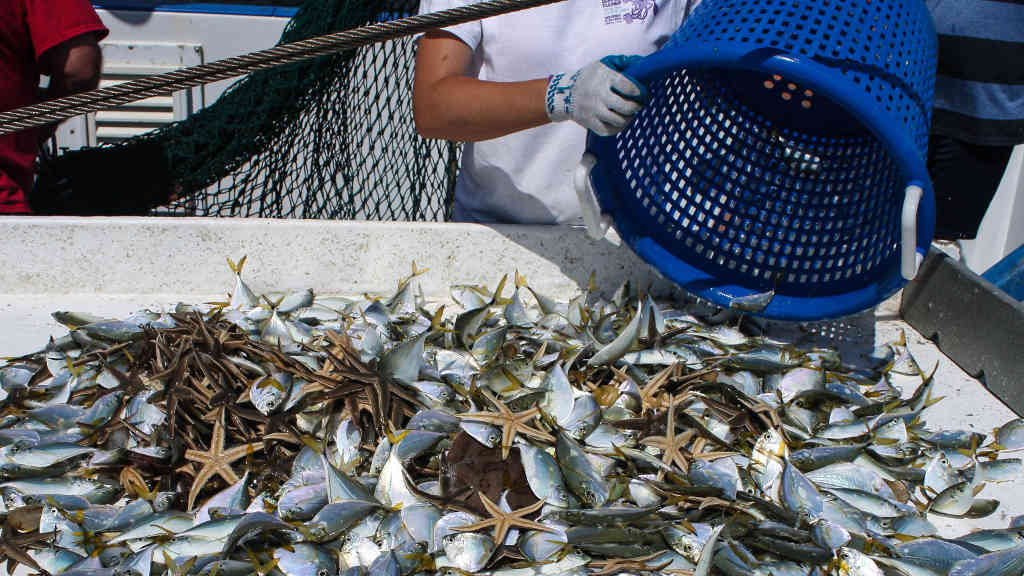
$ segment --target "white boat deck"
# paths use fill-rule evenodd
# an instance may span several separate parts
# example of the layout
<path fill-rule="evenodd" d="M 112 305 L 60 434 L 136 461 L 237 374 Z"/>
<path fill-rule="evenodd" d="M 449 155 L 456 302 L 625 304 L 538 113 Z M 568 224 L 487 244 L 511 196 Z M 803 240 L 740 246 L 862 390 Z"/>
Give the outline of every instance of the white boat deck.
<path fill-rule="evenodd" d="M 486 226 L 460 224 L 132 218 L 0 218 L 0 356 L 22 355 L 41 348 L 49 337 L 67 332 L 49 316 L 54 310 L 71 310 L 123 317 L 142 307 L 157 309 L 183 302 L 221 301 L 234 283 L 225 259 L 248 256 L 243 275 L 256 293 L 311 287 L 319 294 L 389 294 L 413 263 L 431 270 L 421 278 L 426 297 L 443 299 L 452 283 L 496 283 L 503 274 L 519 270 L 537 290 L 563 299 L 575 294 L 594 272 L 599 287 L 610 292 L 625 278 L 666 291 L 673 289 L 624 247 L 589 241 L 581 230 L 554 227 Z M 925 412 L 925 421 L 934 429 L 964 428 L 990 434 L 993 428 L 1016 416 L 977 381 L 967 375 L 898 317 L 898 300 L 894 297 L 874 310 L 841 321 L 801 326 L 774 326 L 775 330 L 841 346 L 846 355 L 895 339 L 904 330 L 912 352 L 926 371 L 938 363 L 935 394 L 946 398 Z M 1024 478 L 1014 482 L 987 486 L 980 496 L 1003 502 L 994 515 L 978 520 L 955 520 L 932 515 L 929 519 L 948 537 L 977 528 L 1005 527 L 1011 517 L 1024 513 Z"/>

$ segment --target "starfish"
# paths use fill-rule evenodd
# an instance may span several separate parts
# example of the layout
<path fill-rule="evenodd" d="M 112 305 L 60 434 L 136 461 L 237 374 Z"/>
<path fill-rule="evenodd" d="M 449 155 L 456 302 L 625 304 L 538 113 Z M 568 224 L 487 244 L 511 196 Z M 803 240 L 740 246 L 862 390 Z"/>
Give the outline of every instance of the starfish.
<path fill-rule="evenodd" d="M 650 379 L 648 383 L 640 391 L 640 397 L 642 404 L 641 415 L 646 414 L 648 409 L 655 410 L 659 407 L 659 403 L 657 402 L 656 398 L 661 388 L 667 381 L 677 366 L 673 365 L 665 368 Z"/>
<path fill-rule="evenodd" d="M 506 405 L 485 390 L 481 390 L 487 399 L 498 408 L 500 412 L 474 412 L 459 415 L 462 419 L 500 425 L 502 429 L 502 458 L 507 459 L 516 434 L 521 433 L 536 439 L 548 442 L 555 442 L 554 438 L 549 434 L 526 424 L 540 413 L 539 407 L 535 407 L 525 411 L 516 413 L 511 412 Z"/>
<path fill-rule="evenodd" d="M 594 573 L 595 576 L 616 574 L 622 572 L 630 571 L 651 572 L 658 572 L 672 563 L 671 559 L 659 565 L 648 565 L 646 562 L 664 554 L 664 550 L 649 555 L 626 559 L 619 558 L 606 560 L 594 560 L 586 564 L 589 567 L 597 568 L 600 570 Z"/>
<path fill-rule="evenodd" d="M 6 570 L 8 574 L 13 574 L 19 563 L 40 572 L 44 571 L 38 564 L 26 551 L 30 545 L 53 539 L 54 533 L 41 533 L 35 531 L 24 534 L 20 534 L 10 523 L 5 521 L 0 539 L 0 562 L 7 560 Z"/>
<path fill-rule="evenodd" d="M 218 412 L 208 451 L 202 451 L 190 449 L 185 452 L 185 459 L 202 464 L 200 471 L 196 474 L 189 494 L 188 509 L 191 510 L 200 491 L 214 475 L 218 475 L 230 485 L 238 482 L 239 478 L 231 467 L 232 463 L 258 450 L 262 450 L 264 445 L 261 441 L 242 445 L 225 450 L 225 439 L 224 410 L 222 407 Z"/>
<path fill-rule="evenodd" d="M 471 532 L 494 526 L 494 539 L 498 549 L 503 545 L 509 529 L 515 527 L 531 530 L 537 530 L 552 533 L 554 529 L 543 524 L 525 519 L 524 517 L 541 509 L 545 505 L 545 500 L 540 500 L 532 505 L 512 512 L 505 512 L 484 494 L 480 491 L 479 496 L 484 507 L 492 517 L 476 523 L 452 529 L 459 532 Z"/>
<path fill-rule="evenodd" d="M 663 462 L 670 466 L 674 463 L 684 472 L 688 471 L 689 462 L 683 452 L 687 452 L 684 448 L 696 434 L 694 430 L 690 429 L 677 437 L 675 433 L 675 415 L 676 403 L 670 394 L 668 402 L 668 418 L 665 436 L 652 436 L 642 439 L 640 443 L 663 449 Z"/>

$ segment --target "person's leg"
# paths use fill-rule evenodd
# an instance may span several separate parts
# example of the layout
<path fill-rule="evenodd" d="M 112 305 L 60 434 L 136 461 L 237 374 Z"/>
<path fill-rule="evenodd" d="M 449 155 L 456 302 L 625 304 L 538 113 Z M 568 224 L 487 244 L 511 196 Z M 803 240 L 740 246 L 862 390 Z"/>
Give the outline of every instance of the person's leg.
<path fill-rule="evenodd" d="M 936 200 L 936 221 L 935 240 L 950 240 L 974 238 L 1001 180 L 1012 152 L 1013 146 L 979 146 L 946 136 L 934 134 L 929 138 L 929 152 L 928 165 Z"/>

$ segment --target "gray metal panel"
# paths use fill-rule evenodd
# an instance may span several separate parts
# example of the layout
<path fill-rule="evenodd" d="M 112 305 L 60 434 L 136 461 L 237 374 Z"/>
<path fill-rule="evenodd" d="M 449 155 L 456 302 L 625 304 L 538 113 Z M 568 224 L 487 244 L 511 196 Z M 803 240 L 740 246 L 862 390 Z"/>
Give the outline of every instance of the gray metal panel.
<path fill-rule="evenodd" d="M 926 258 L 915 280 L 904 289 L 901 308 L 902 318 L 924 336 L 934 341 L 941 351 L 969 374 L 978 379 L 998 398 L 1019 415 L 1024 413 L 1024 355 L 1021 348 L 1024 343 L 1024 306 L 966 267 L 933 248 Z"/>

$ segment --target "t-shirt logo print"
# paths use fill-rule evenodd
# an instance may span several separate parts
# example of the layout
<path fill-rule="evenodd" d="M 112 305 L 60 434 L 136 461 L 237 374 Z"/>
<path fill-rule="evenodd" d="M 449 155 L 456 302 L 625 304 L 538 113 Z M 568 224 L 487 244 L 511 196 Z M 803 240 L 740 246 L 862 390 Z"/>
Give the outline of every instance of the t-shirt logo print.
<path fill-rule="evenodd" d="M 646 21 L 650 17 L 654 17 L 657 12 L 656 0 L 602 0 L 602 6 L 604 10 L 604 23 L 608 25 L 621 23 L 630 24 L 637 22 L 641 23 Z"/>

